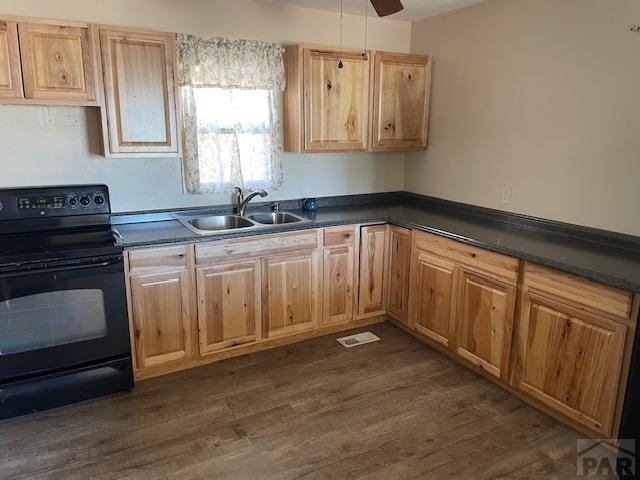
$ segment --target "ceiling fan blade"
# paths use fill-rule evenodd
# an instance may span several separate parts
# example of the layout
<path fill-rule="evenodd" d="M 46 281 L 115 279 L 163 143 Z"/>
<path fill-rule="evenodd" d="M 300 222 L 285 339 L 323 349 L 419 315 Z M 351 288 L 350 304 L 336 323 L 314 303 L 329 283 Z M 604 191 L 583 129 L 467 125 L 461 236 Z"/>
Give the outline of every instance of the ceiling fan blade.
<path fill-rule="evenodd" d="M 404 8 L 400 0 L 371 0 L 371 2 L 379 17 L 383 17 L 396 13 L 400 11 Z"/>

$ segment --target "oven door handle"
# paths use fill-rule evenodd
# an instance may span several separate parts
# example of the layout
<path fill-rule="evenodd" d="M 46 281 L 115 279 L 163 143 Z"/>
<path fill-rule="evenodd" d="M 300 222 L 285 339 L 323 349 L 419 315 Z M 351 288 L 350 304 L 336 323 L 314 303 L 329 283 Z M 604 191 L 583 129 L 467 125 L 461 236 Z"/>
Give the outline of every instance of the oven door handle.
<path fill-rule="evenodd" d="M 0 278 L 9 278 L 19 276 L 56 273 L 92 268 L 104 268 L 112 265 L 123 264 L 123 257 L 120 255 L 115 257 L 112 257 L 96 261 L 84 262 L 70 265 L 66 262 L 55 263 L 49 264 L 45 267 L 33 269 L 27 268 L 18 268 L 12 272 L 0 273 Z"/>

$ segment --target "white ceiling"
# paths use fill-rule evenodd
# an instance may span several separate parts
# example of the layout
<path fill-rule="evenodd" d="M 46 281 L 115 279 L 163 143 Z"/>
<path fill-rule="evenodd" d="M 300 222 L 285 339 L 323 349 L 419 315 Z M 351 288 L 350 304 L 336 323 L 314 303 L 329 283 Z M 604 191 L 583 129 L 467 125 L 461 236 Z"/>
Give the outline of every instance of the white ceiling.
<path fill-rule="evenodd" d="M 459 9 L 485 0 L 401 0 L 404 6 L 404 10 L 396 14 L 386 17 L 390 19 L 408 21 L 416 21 L 443 13 L 449 11 Z M 340 11 L 340 0 L 262 0 L 275 3 L 306 8 L 338 12 Z M 345 13 L 363 15 L 365 10 L 365 2 L 369 0 L 343 0 L 343 8 Z M 376 15 L 371 4 L 368 4 L 368 12 L 371 17 Z"/>

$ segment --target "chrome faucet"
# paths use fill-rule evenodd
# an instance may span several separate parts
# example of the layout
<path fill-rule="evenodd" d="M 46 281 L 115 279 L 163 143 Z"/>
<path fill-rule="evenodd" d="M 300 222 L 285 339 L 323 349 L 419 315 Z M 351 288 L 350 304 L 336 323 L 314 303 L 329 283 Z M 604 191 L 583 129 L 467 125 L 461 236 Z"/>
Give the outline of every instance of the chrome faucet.
<path fill-rule="evenodd" d="M 247 206 L 250 201 L 257 196 L 264 197 L 268 195 L 266 191 L 262 189 L 256 190 L 252 192 L 245 196 L 245 192 L 239 187 L 235 187 L 234 190 L 237 196 L 236 199 L 237 203 L 236 205 L 237 211 L 239 216 L 244 216 L 246 211 Z"/>

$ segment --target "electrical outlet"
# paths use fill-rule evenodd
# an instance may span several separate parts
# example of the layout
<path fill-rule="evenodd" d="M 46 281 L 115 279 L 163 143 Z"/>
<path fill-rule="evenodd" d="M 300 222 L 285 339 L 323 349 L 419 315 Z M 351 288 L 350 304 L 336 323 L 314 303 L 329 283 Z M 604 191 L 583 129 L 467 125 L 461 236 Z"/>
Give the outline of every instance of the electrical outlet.
<path fill-rule="evenodd" d="M 512 191 L 512 187 L 503 187 L 502 192 L 501 199 L 501 203 L 507 205 L 511 204 Z"/>

